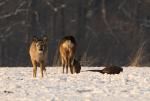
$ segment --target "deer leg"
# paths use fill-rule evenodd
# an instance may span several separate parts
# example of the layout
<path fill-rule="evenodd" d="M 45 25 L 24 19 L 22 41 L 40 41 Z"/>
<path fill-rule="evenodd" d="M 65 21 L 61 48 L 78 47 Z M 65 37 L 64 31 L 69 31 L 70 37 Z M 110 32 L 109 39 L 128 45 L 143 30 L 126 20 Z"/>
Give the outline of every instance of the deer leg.
<path fill-rule="evenodd" d="M 69 63 L 68 59 L 66 59 L 66 72 L 68 75 L 68 63 Z"/>
<path fill-rule="evenodd" d="M 41 61 L 40 65 L 41 77 L 42 79 L 43 77 L 43 71 L 45 67 L 44 68 L 44 63 L 42 62 Z"/>
<path fill-rule="evenodd" d="M 64 59 L 62 58 L 61 60 L 63 69 L 63 73 L 64 73 L 65 65 Z"/>
<path fill-rule="evenodd" d="M 73 66 L 71 62 L 71 59 L 69 59 L 69 65 L 71 74 L 73 74 Z"/>
<path fill-rule="evenodd" d="M 36 76 L 37 69 L 37 65 L 36 61 L 32 61 L 33 69 L 33 78 L 37 77 Z"/>
<path fill-rule="evenodd" d="M 66 64 L 66 74 L 68 74 L 68 64 Z"/>

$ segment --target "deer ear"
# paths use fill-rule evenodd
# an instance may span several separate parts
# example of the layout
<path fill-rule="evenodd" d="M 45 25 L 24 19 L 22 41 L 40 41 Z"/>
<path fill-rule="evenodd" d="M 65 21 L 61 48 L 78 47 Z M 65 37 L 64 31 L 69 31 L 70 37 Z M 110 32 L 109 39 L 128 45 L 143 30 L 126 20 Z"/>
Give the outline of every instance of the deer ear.
<path fill-rule="evenodd" d="M 32 40 L 36 42 L 37 40 L 38 42 L 38 38 L 35 36 L 34 35 Z"/>
<path fill-rule="evenodd" d="M 43 41 L 46 42 L 48 41 L 48 38 L 45 34 L 43 37 Z"/>

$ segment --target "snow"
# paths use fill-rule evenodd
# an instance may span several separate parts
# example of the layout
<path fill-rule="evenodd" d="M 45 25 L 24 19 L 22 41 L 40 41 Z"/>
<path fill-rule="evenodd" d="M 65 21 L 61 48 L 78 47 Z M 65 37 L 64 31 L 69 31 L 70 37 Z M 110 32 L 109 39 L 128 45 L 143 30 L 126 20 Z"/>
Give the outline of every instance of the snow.
<path fill-rule="evenodd" d="M 64 74 L 60 71 L 62 71 L 62 67 L 47 67 L 46 77 L 42 78 L 40 76 L 40 72 L 39 67 L 37 73 L 37 78 L 32 78 L 32 67 L 0 67 L 0 101 L 132 101 L 150 101 L 150 67 L 123 67 L 124 71 L 119 74 L 112 75 L 106 74 L 100 74 L 99 72 L 95 72 L 87 71 L 88 70 L 99 70 L 104 68 L 102 67 L 82 67 L 81 73 L 79 74 Z"/>

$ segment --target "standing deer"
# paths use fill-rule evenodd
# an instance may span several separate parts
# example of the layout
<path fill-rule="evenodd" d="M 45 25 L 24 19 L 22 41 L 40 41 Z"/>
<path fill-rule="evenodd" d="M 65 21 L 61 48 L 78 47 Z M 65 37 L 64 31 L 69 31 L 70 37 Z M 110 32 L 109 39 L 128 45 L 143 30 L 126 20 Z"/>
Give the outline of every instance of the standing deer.
<path fill-rule="evenodd" d="M 30 56 L 33 67 L 33 77 L 35 78 L 36 77 L 37 67 L 39 65 L 40 65 L 41 73 L 41 77 L 43 77 L 43 71 L 46 71 L 45 66 L 47 61 L 48 55 L 48 51 L 47 40 L 48 40 L 47 36 L 42 36 L 44 37 L 40 39 L 34 36 L 32 42 L 30 46 L 29 51 Z"/>
<path fill-rule="evenodd" d="M 68 67 L 70 67 L 70 71 L 72 75 L 74 72 L 75 72 L 73 68 L 75 67 L 73 67 L 74 63 L 74 60 L 76 48 L 76 42 L 74 37 L 72 36 L 66 36 L 60 41 L 59 46 L 59 50 L 62 64 L 63 68 L 63 74 L 64 72 L 65 67 L 66 69 L 66 73 L 68 73 Z"/>

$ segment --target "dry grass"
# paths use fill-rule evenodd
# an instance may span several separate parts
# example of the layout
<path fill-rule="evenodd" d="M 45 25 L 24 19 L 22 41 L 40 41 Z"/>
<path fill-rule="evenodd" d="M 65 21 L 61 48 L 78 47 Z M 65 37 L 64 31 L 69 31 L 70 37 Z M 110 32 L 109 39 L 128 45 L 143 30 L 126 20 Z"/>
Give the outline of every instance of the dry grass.
<path fill-rule="evenodd" d="M 83 66 L 92 66 L 97 62 L 97 58 L 89 57 L 87 54 L 87 52 L 84 52 L 84 53 L 80 60 L 80 64 Z"/>
<path fill-rule="evenodd" d="M 144 47 L 145 43 L 146 42 L 142 43 L 138 49 L 133 56 L 132 58 L 131 56 L 131 63 L 130 61 L 129 66 L 136 67 L 140 67 L 141 66 L 141 62 L 144 56 L 143 57 L 144 51 Z"/>

